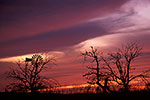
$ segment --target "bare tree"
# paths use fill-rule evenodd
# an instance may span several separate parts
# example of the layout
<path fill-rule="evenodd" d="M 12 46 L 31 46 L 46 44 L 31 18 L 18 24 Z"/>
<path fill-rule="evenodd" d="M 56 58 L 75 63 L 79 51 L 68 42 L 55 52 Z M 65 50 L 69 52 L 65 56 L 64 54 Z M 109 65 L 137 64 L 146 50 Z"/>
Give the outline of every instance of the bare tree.
<path fill-rule="evenodd" d="M 132 64 L 135 59 L 135 58 L 139 57 L 141 53 L 142 47 L 139 43 L 135 42 L 131 43 L 130 43 L 126 45 L 122 46 L 122 48 L 118 49 L 118 51 L 113 53 L 109 53 L 108 56 L 109 56 L 108 58 L 104 57 L 101 57 L 105 64 L 108 70 L 111 74 L 112 78 L 112 80 L 118 83 L 118 84 L 123 86 L 123 91 L 128 91 L 130 87 L 130 82 L 137 78 L 141 77 L 145 77 L 144 76 L 143 74 L 139 74 L 137 75 L 131 74 L 132 69 L 133 69 L 131 64 Z"/>
<path fill-rule="evenodd" d="M 94 49 L 91 45 L 91 51 L 86 51 L 83 53 L 81 54 L 83 55 L 85 59 L 83 60 L 88 61 L 95 64 L 95 66 L 94 66 L 91 64 L 86 67 L 90 70 L 88 73 L 87 73 L 82 76 L 84 77 L 88 80 L 87 83 L 92 84 L 97 84 L 99 87 L 97 89 L 101 88 L 102 89 L 104 93 L 106 93 L 111 91 L 108 86 L 109 77 L 110 77 L 109 73 L 105 71 L 104 70 L 101 66 L 100 68 L 100 63 L 101 59 L 97 50 L 98 49 Z M 91 58 L 91 60 L 86 60 L 87 56 L 89 58 Z"/>
<path fill-rule="evenodd" d="M 49 88 L 53 87 L 53 85 L 58 85 L 58 82 L 56 80 L 48 78 L 49 77 L 45 77 L 40 75 L 41 73 L 42 72 L 48 68 L 46 65 L 49 63 L 53 64 L 54 59 L 46 57 L 45 59 L 40 55 L 33 55 L 32 58 L 26 58 L 25 62 L 24 63 L 23 65 L 20 61 L 18 63 L 17 61 L 17 66 L 16 68 L 12 68 L 11 66 L 10 70 L 7 73 L 7 77 L 14 80 L 15 82 L 10 84 L 6 86 L 6 87 L 7 92 L 8 90 L 13 91 L 22 91 L 26 92 L 29 91 L 34 92 L 38 90 L 38 89 L 42 89 Z"/>
<path fill-rule="evenodd" d="M 141 77 L 142 81 L 142 83 L 143 81 L 145 85 L 145 89 L 148 91 L 150 91 L 150 69 L 146 70 L 143 72 L 143 77 Z"/>

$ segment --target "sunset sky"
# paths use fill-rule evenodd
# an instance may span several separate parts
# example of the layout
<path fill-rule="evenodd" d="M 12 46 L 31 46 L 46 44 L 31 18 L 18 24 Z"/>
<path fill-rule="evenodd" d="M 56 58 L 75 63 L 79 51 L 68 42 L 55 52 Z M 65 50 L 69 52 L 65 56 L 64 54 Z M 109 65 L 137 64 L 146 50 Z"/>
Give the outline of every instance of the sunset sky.
<path fill-rule="evenodd" d="M 0 91 L 3 91 L 7 81 L 4 76 L 4 72 L 8 70 L 9 67 L 14 66 L 18 59 L 23 59 L 26 57 L 30 57 L 34 54 L 47 53 L 56 59 L 56 65 L 51 68 L 43 73 L 42 74 L 47 76 L 52 77 L 59 81 L 61 85 L 74 85 L 85 84 L 86 80 L 81 76 L 88 71 L 87 70 L 83 62 L 83 58 L 80 53 L 86 49 L 87 51 L 91 45 L 97 48 L 102 52 L 108 52 L 128 42 L 137 41 L 145 45 L 143 47 L 143 52 L 142 59 L 138 59 L 135 62 L 137 66 L 137 73 L 145 69 L 150 68 L 150 11 L 150 0 L 0 0 Z"/>

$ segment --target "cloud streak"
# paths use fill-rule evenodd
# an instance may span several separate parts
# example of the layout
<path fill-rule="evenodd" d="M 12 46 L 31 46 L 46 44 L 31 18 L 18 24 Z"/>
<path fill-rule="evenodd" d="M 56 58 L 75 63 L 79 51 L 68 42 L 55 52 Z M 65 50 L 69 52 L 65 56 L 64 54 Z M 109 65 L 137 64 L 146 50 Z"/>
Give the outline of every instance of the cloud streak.
<path fill-rule="evenodd" d="M 48 32 L 61 29 L 75 25 L 86 21 L 94 17 L 99 16 L 103 16 L 109 13 L 113 12 L 128 0 L 121 0 L 123 1 L 117 0 L 106 0 L 84 0 L 80 1 L 72 0 L 61 0 L 63 1 L 57 0 L 36 0 L 36 2 L 33 0 L 27 0 L 19 1 L 21 0 L 16 0 L 12 2 L 11 0 L 6 0 L 1 2 L 1 9 L 0 14 L 1 12 L 0 21 L 1 21 L 0 28 L 1 37 L 0 40 L 1 42 L 9 40 L 17 39 L 18 38 L 31 36 L 39 34 L 43 34 L 44 32 Z M 117 3 L 112 3 L 115 1 Z"/>
<path fill-rule="evenodd" d="M 90 10 L 86 11 L 85 12 L 83 11 L 87 17 L 83 16 L 84 17 L 83 19 L 84 21 L 82 23 L 71 26 L 71 24 L 70 23 L 68 28 L 66 28 L 62 29 L 57 27 L 55 27 L 59 29 L 55 30 L 52 30 L 48 32 L 38 31 L 39 30 L 37 29 L 42 29 L 43 27 L 38 28 L 37 26 L 36 31 L 37 31 L 39 32 L 34 35 L 30 34 L 30 32 L 26 32 L 26 30 L 25 30 L 20 28 L 16 31 L 21 30 L 26 33 L 19 34 L 22 32 L 11 33 L 8 34 L 4 32 L 4 33 L 6 36 L 3 35 L 3 32 L 0 33 L 2 33 L 0 41 L 4 39 L 7 40 L 7 37 L 12 39 L 8 40 L 10 41 L 4 41 L 0 43 L 1 48 L 0 53 L 1 51 L 1 58 L 4 57 L 15 56 L 27 54 L 42 52 L 45 52 L 55 50 L 66 47 L 75 45 L 81 42 L 94 37 L 103 35 L 108 34 L 111 29 L 110 24 L 112 22 L 111 18 L 103 19 L 105 20 L 95 21 L 89 21 L 91 15 L 89 11 Z M 104 1 L 98 2 L 95 0 L 94 0 L 92 4 L 89 3 L 91 3 L 90 1 L 79 3 L 78 1 L 74 6 L 78 8 L 77 9 L 69 5 L 70 9 L 76 9 L 75 10 L 75 12 L 72 13 L 78 17 L 83 14 L 79 14 L 82 13 L 82 9 L 83 8 L 77 7 L 81 5 L 91 7 L 86 9 L 92 9 L 91 10 L 91 13 L 95 12 L 96 14 L 96 16 L 102 17 L 103 15 L 103 18 L 106 13 L 109 13 L 120 7 L 125 1 L 123 2 L 119 2 L 115 4 L 111 4 L 111 2 L 114 0 L 107 0 L 107 2 Z M 62 17 L 63 18 L 62 21 L 74 20 L 74 18 L 69 17 L 69 19 L 68 19 L 66 14 L 65 17 L 64 19 L 62 16 L 64 15 L 56 15 L 61 18 Z M 62 22 L 61 21 L 53 20 L 53 18 L 50 18 L 50 21 L 51 20 L 58 24 L 62 24 Z M 64 10 L 64 13 L 65 11 L 67 15 L 68 13 L 72 14 L 71 10 L 69 10 L 69 12 Z M 12 37 L 22 35 L 21 37 L 16 39 Z M 14 27 L 12 26 L 13 29 L 19 28 L 18 27 L 14 25 Z M 100 3 L 100 5 L 95 4 L 95 2 Z M 113 9 L 110 10 L 111 7 L 115 7 L 114 6 L 116 7 Z M 79 19 L 76 21 L 80 22 L 80 18 L 76 18 Z M 100 10 L 102 9 L 107 9 L 104 11 Z M 67 22 L 63 22 L 64 26 Z M 32 27 L 31 26 L 31 30 L 27 30 L 28 31 L 32 31 Z M 8 30 L 10 31 L 8 32 L 16 32 L 14 31 Z M 96 8 L 102 5 L 101 8 Z M 97 7 L 92 8 L 93 5 Z M 55 24 L 49 23 L 53 26 Z M 101 11 L 97 12 L 97 9 Z M 39 23 L 38 25 L 44 25 Z M 71 21 L 71 23 L 73 23 L 74 24 L 75 23 Z M 104 6 L 108 6 L 108 8 L 106 7 Z M 72 2 L 68 2 L 71 3 L 72 5 Z M 63 8 L 65 9 L 69 8 L 67 7 L 68 8 Z M 32 23 L 35 24 L 36 26 L 36 23 Z M 20 26 L 23 27 L 24 29 L 24 26 Z M 44 20 L 46 20 L 45 17 Z M 86 19 L 87 21 L 84 20 Z M 46 21 L 41 21 L 44 22 Z M 9 52 L 8 50 L 9 48 Z"/>

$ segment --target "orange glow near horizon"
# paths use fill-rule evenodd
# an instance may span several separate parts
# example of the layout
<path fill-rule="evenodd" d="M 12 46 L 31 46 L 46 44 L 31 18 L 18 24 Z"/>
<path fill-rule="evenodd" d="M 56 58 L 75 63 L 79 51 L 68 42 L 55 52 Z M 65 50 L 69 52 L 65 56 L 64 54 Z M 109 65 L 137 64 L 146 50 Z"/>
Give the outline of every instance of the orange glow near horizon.
<path fill-rule="evenodd" d="M 62 86 L 49 89 L 39 89 L 38 92 L 43 92 L 54 91 L 54 92 L 58 90 L 58 91 L 61 90 L 67 90 L 76 89 L 76 91 L 72 91 L 73 93 L 77 93 L 75 92 L 79 93 L 85 93 L 86 91 L 87 90 L 84 88 L 89 87 L 93 88 L 91 87 L 95 88 L 98 86 L 96 85 L 82 84 L 80 85 L 76 85 Z M 147 88 L 144 86 L 140 85 L 138 86 L 131 86 L 130 89 L 131 91 L 144 90 Z M 91 91 L 92 93 L 96 93 L 96 89 L 92 89 Z M 118 91 L 119 89 L 119 87 L 116 87 L 114 91 Z M 27 92 L 32 92 L 30 91 L 29 91 Z M 78 89 L 78 92 L 77 91 Z"/>

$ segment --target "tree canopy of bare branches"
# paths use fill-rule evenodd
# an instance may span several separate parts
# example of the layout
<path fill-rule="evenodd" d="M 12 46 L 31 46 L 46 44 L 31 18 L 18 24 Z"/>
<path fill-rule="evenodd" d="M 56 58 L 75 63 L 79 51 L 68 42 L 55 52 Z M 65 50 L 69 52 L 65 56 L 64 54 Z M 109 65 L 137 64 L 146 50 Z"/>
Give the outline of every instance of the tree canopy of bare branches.
<path fill-rule="evenodd" d="M 44 59 L 43 58 L 41 55 L 33 55 L 32 58 L 26 58 L 26 59 L 22 64 L 19 60 L 17 63 L 17 67 L 13 68 L 12 66 L 10 69 L 7 73 L 7 77 L 11 79 L 13 79 L 13 81 L 16 81 L 6 86 L 6 90 L 9 91 L 16 91 L 27 92 L 29 91 L 34 92 L 38 90 L 39 89 L 52 88 L 55 84 L 55 86 L 59 84 L 58 83 L 56 80 L 46 77 L 40 75 L 41 73 L 42 72 L 48 68 L 48 66 L 45 66 L 49 63 L 53 64 L 54 59 L 47 57 Z"/>
<path fill-rule="evenodd" d="M 93 49 L 95 48 L 91 46 L 91 51 L 86 51 L 83 53 L 81 54 L 83 55 L 85 59 L 84 59 L 85 61 L 87 57 L 92 59 L 91 60 L 90 62 L 95 64 L 95 66 L 91 65 L 88 65 L 87 67 L 90 71 L 82 76 L 84 77 L 88 80 L 87 83 L 92 84 L 96 84 L 100 87 L 97 87 L 102 89 L 104 93 L 110 92 L 110 90 L 108 86 L 109 77 L 110 77 L 109 73 L 108 73 L 105 71 L 103 69 L 100 65 L 100 61 L 101 59 L 97 50 L 98 49 Z"/>
<path fill-rule="evenodd" d="M 132 62 L 136 59 L 135 58 L 139 57 L 141 53 L 142 47 L 139 43 L 135 42 L 131 43 L 129 43 L 125 45 L 118 49 L 119 50 L 113 53 L 108 53 L 108 57 L 107 58 L 105 57 L 101 57 L 104 62 L 106 67 L 111 74 L 113 81 L 114 81 L 118 84 L 123 86 L 123 91 L 128 91 L 130 87 L 130 82 L 137 78 L 142 77 L 144 77 L 144 73 L 143 75 L 142 73 L 137 75 L 131 74 L 132 68 L 132 64 L 131 66 Z M 116 71 L 115 69 L 116 67 Z"/>
<path fill-rule="evenodd" d="M 146 73 L 150 71 L 144 71 L 139 74 L 135 73 L 131 73 L 133 72 L 134 69 L 135 71 L 136 66 L 133 67 L 133 61 L 142 54 L 142 51 L 143 47 L 137 42 L 131 42 L 124 45 L 123 44 L 122 48 L 118 48 L 117 51 L 111 53 L 107 53 L 104 57 L 103 53 L 99 54 L 97 49 L 93 49 L 95 48 L 91 46 L 91 51 L 86 51 L 83 53 L 81 54 L 84 56 L 84 60 L 88 61 L 88 62 L 93 63 L 96 65 L 89 64 L 87 67 L 89 71 L 85 74 L 83 76 L 87 79 L 87 83 L 92 84 L 97 84 L 103 91 L 104 92 L 110 92 L 112 91 L 108 85 L 108 83 L 113 82 L 117 83 L 120 87 L 121 86 L 123 91 L 125 92 L 129 91 L 131 85 L 130 83 L 134 80 L 138 78 L 145 81 L 145 84 L 149 86 L 149 82 L 147 81 L 147 77 L 148 79 L 150 75 Z M 90 58 L 87 60 L 86 59 L 86 58 Z"/>

